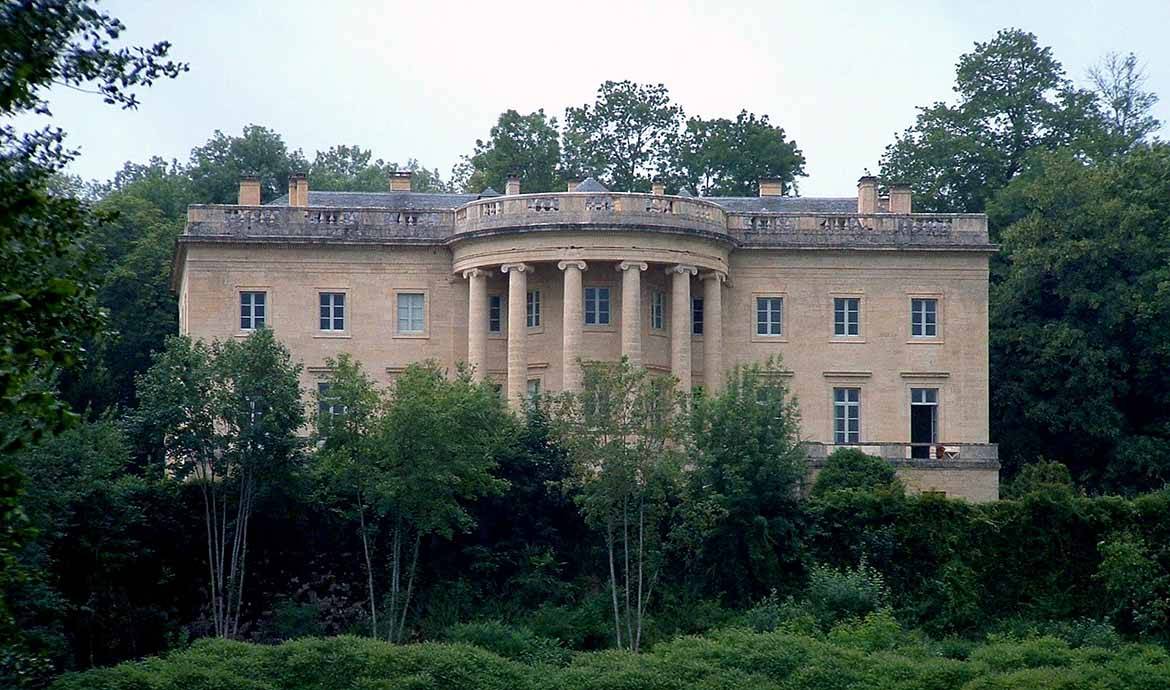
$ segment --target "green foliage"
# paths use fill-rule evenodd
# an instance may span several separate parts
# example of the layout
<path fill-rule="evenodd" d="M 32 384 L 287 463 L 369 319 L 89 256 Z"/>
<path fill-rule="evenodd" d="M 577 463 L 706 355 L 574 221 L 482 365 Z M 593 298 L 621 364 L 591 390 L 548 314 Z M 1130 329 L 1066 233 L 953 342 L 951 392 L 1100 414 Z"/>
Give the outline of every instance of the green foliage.
<path fill-rule="evenodd" d="M 856 448 L 837 448 L 827 458 L 824 466 L 818 474 L 811 490 L 811 497 L 820 499 L 833 492 L 842 491 L 901 491 L 900 484 L 896 477 L 895 469 L 890 463 L 878 457 L 869 455 Z"/>
<path fill-rule="evenodd" d="M 796 193 L 796 177 L 806 175 L 804 168 L 805 159 L 795 141 L 788 141 L 783 127 L 772 125 L 767 115 L 757 116 L 742 110 L 734 120 L 719 118 L 707 120 L 695 117 L 690 118 L 674 145 L 668 179 L 673 186 L 706 196 L 757 196 L 759 178 L 780 179 L 784 193 Z"/>
<path fill-rule="evenodd" d="M 1072 492 L 1074 488 L 1073 480 L 1067 466 L 1058 462 L 1041 461 L 1023 465 L 1016 477 L 1006 486 L 1003 494 L 1004 498 L 1020 498 L 1029 494 L 1046 491 L 1059 491 Z"/>
<path fill-rule="evenodd" d="M 200 203 L 235 204 L 238 199 L 239 179 L 245 175 L 254 175 L 260 178 L 262 204 L 266 203 L 286 193 L 289 174 L 307 171 L 308 163 L 300 151 L 289 152 L 280 134 L 266 127 L 253 124 L 245 127 L 240 136 L 230 136 L 217 129 L 206 143 L 192 150 L 188 171 L 191 178 L 193 191 Z"/>
<path fill-rule="evenodd" d="M 495 653 L 505 658 L 527 664 L 545 664 L 564 666 L 569 662 L 572 653 L 561 645 L 558 640 L 539 636 L 526 627 L 509 625 L 496 621 L 460 624 L 451 627 L 444 634 L 445 639 L 451 642 L 472 645 Z"/>
<path fill-rule="evenodd" d="M 606 81 L 598 88 L 596 102 L 566 109 L 562 148 L 562 170 L 565 177 L 595 176 L 612 189 L 622 191 L 649 191 L 651 175 L 666 173 L 670 166 L 670 143 L 682 128 L 683 110 L 671 101 L 667 88 L 661 84 L 639 84 L 629 81 Z"/>
<path fill-rule="evenodd" d="M 838 569 L 825 565 L 816 565 L 810 570 L 805 597 L 808 610 L 820 626 L 826 628 L 835 623 L 864 617 L 888 606 L 889 594 L 882 574 L 862 560 L 857 566 Z"/>
<path fill-rule="evenodd" d="M 780 360 L 770 360 L 767 364 L 737 367 L 728 374 L 725 385 L 716 395 L 696 398 L 691 415 L 692 452 L 688 455 L 692 468 L 686 475 L 688 498 L 685 510 L 686 521 L 675 537 L 690 543 L 690 551 L 695 553 L 702 580 L 733 604 L 741 605 L 761 594 L 799 566 L 800 521 L 799 488 L 805 473 L 805 452 L 799 441 L 799 410 L 780 374 Z"/>
<path fill-rule="evenodd" d="M 1120 629 L 1132 632 L 1167 635 L 1170 631 L 1170 578 L 1142 538 L 1131 534 L 1122 533 L 1113 536 L 1099 545 L 1102 558 L 1096 578 L 1102 583 L 1110 615 Z"/>
<path fill-rule="evenodd" d="M 857 687 L 911 690 L 957 687 L 1008 690 L 1042 688 L 1156 688 L 1170 683 L 1170 654 L 1156 647 L 1129 645 L 1113 650 L 1090 647 L 1075 649 L 1052 637 L 1020 640 L 996 639 L 975 648 L 966 660 L 940 658 L 930 644 L 903 633 L 888 615 L 878 614 L 836 629 L 825 639 L 785 632 L 761 633 L 732 629 L 701 637 L 681 637 L 639 656 L 612 651 L 577 654 L 567 667 L 524 663 L 466 644 L 423 644 L 399 646 L 353 637 L 299 640 L 271 647 L 220 641 L 201 641 L 185 651 L 138 663 L 66 676 L 54 683 L 53 690 L 135 688 L 151 689 L 271 688 L 326 690 L 348 688 L 477 688 L 528 690 L 626 688 L 821 689 Z M 495 631 L 483 636 L 476 632 L 473 637 L 487 637 L 492 645 L 501 642 Z"/>
<path fill-rule="evenodd" d="M 557 171 L 561 153 L 556 117 L 547 118 L 542 109 L 524 116 L 514 110 L 507 110 L 499 116 L 497 123 L 492 127 L 488 141 L 476 140 L 473 154 L 465 159 L 470 173 L 463 185 L 465 191 L 478 193 L 489 186 L 503 194 L 508 175 L 516 174 L 520 177 L 521 190 L 526 193 L 564 191 Z"/>

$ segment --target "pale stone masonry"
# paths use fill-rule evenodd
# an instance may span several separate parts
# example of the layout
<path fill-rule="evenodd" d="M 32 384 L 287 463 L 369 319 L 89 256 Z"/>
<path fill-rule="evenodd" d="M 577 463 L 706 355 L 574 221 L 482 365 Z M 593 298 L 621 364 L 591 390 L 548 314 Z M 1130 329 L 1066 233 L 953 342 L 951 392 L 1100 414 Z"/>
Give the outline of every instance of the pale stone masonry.
<path fill-rule="evenodd" d="M 997 447 L 988 443 L 988 262 L 993 251 L 984 215 L 912 213 L 909 188 L 893 184 L 883 197 L 874 177 L 861 178 L 856 198 L 783 198 L 777 181 L 761 180 L 759 197 L 709 198 L 665 194 L 657 183 L 652 194 L 610 192 L 593 180 L 573 181 L 563 193 L 522 194 L 518 179 L 509 179 L 505 195 L 410 193 L 410 174 L 398 173 L 382 194 L 311 191 L 303 175 L 290 178 L 288 197 L 260 206 L 258 180 L 241 180 L 239 205 L 192 206 L 174 260 L 182 333 L 207 340 L 244 337 L 256 327 L 270 327 L 305 366 L 303 385 L 311 391 L 325 377 L 326 359 L 348 351 L 385 384 L 410 363 L 430 358 L 450 368 L 466 362 L 477 376 L 497 382 L 515 406 L 534 392 L 580 388 L 579 360 L 616 360 L 623 355 L 653 371 L 671 373 L 686 387 L 717 389 L 730 367 L 780 355 L 786 381 L 799 401 L 813 474 L 836 445 L 857 446 L 893 462 L 909 487 L 983 501 L 998 497 Z"/>

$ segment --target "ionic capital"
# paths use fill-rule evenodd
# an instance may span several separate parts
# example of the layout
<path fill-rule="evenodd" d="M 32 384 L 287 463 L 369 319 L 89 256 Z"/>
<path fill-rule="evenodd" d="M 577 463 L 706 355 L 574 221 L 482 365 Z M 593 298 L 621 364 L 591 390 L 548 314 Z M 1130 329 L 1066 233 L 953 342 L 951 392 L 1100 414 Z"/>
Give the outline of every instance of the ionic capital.
<path fill-rule="evenodd" d="M 464 279 L 468 279 L 480 277 L 489 277 L 493 273 L 489 270 L 478 268 L 474 268 L 463 271 L 462 275 Z"/>
<path fill-rule="evenodd" d="M 721 283 L 727 281 L 727 274 L 722 271 L 709 271 L 701 274 L 700 279 L 704 281 L 709 280 L 715 280 Z"/>
<path fill-rule="evenodd" d="M 666 274 L 670 275 L 675 273 L 682 274 L 689 274 L 693 276 L 698 274 L 698 268 L 691 265 L 677 264 L 666 269 Z"/>
<path fill-rule="evenodd" d="M 625 271 L 631 269 L 636 269 L 640 271 L 644 271 L 648 270 L 648 264 L 645 262 L 639 262 L 623 261 L 617 265 L 617 271 Z"/>
<path fill-rule="evenodd" d="M 570 267 L 574 267 L 582 271 L 587 270 L 587 265 L 585 261 L 579 260 L 565 260 L 567 261 L 562 261 L 557 264 L 558 269 L 563 271 Z"/>
<path fill-rule="evenodd" d="M 507 263 L 500 266 L 501 273 L 507 273 L 511 272 L 520 273 L 531 272 L 534 270 L 532 266 L 524 263 Z"/>

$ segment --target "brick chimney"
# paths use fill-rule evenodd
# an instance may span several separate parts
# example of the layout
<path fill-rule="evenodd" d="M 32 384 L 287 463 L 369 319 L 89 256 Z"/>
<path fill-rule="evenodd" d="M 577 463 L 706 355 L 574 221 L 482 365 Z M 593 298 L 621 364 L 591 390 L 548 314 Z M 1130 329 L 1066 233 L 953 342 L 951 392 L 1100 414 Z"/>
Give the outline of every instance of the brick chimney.
<path fill-rule="evenodd" d="M 389 184 L 390 192 L 407 192 L 411 191 L 412 173 L 408 170 L 398 170 L 391 173 Z"/>
<path fill-rule="evenodd" d="M 245 206 L 256 206 L 260 205 L 261 196 L 260 177 L 250 175 L 241 177 L 239 184 L 238 201 L 238 205 Z"/>
<path fill-rule="evenodd" d="M 289 178 L 289 206 L 298 207 L 303 207 L 308 205 L 308 182 L 306 176 L 302 173 L 292 173 Z"/>
<path fill-rule="evenodd" d="M 652 183 L 652 188 L 651 193 L 655 195 L 665 195 L 665 185 L 661 180 L 655 179 Z"/>
<path fill-rule="evenodd" d="M 779 178 L 760 178 L 758 181 L 759 195 L 761 197 L 783 196 L 783 181 Z"/>
<path fill-rule="evenodd" d="M 568 178 L 566 181 L 566 191 L 571 193 L 576 191 L 577 184 L 580 184 L 581 180 L 577 178 Z"/>
<path fill-rule="evenodd" d="M 876 176 L 866 175 L 859 178 L 858 183 L 857 212 L 860 214 L 875 214 L 878 210 L 878 185 Z"/>
<path fill-rule="evenodd" d="M 910 185 L 902 183 L 897 184 L 891 184 L 889 187 L 889 212 L 897 214 L 908 214 L 912 213 L 912 198 Z"/>
<path fill-rule="evenodd" d="M 508 175 L 505 187 L 505 195 L 516 195 L 520 194 L 520 178 L 518 174 L 513 173 Z"/>

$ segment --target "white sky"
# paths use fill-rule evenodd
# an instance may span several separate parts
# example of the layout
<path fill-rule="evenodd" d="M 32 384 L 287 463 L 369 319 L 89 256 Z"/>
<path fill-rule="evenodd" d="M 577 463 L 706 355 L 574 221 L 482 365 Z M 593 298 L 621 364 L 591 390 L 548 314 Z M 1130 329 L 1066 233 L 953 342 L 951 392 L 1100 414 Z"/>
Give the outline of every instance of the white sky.
<path fill-rule="evenodd" d="M 998 28 L 1013 26 L 1034 32 L 1064 65 L 1069 76 L 1083 85 L 1087 68 L 1108 51 L 1135 52 L 1146 65 L 1148 88 L 1162 95 L 1157 117 L 1170 122 L 1170 0 L 910 0 L 858 3 L 725 0 L 721 2 L 611 2 L 607 0 L 466 2 L 278 1 L 212 0 L 191 3 L 118 0 L 101 5 L 126 23 L 128 42 L 172 41 L 174 57 L 190 63 L 191 72 L 142 92 L 138 112 L 118 111 L 94 97 L 61 90 L 50 98 L 56 119 L 82 153 L 72 170 L 86 178 L 108 179 L 126 160 L 142 161 L 153 155 L 183 160 L 217 128 L 236 135 L 249 122 L 271 127 L 307 155 L 335 144 L 357 144 L 392 162 L 413 158 L 446 174 L 508 107 L 527 112 L 540 108 L 560 119 L 565 107 L 592 101 L 598 85 L 606 79 L 664 83 L 688 115 L 732 116 L 741 109 L 771 116 L 805 152 L 809 177 L 800 182 L 804 196 L 852 195 L 864 167 L 877 172 L 878 158 L 895 133 L 912 124 L 916 106 L 951 97 L 955 61 L 977 41 L 991 40 Z"/>

